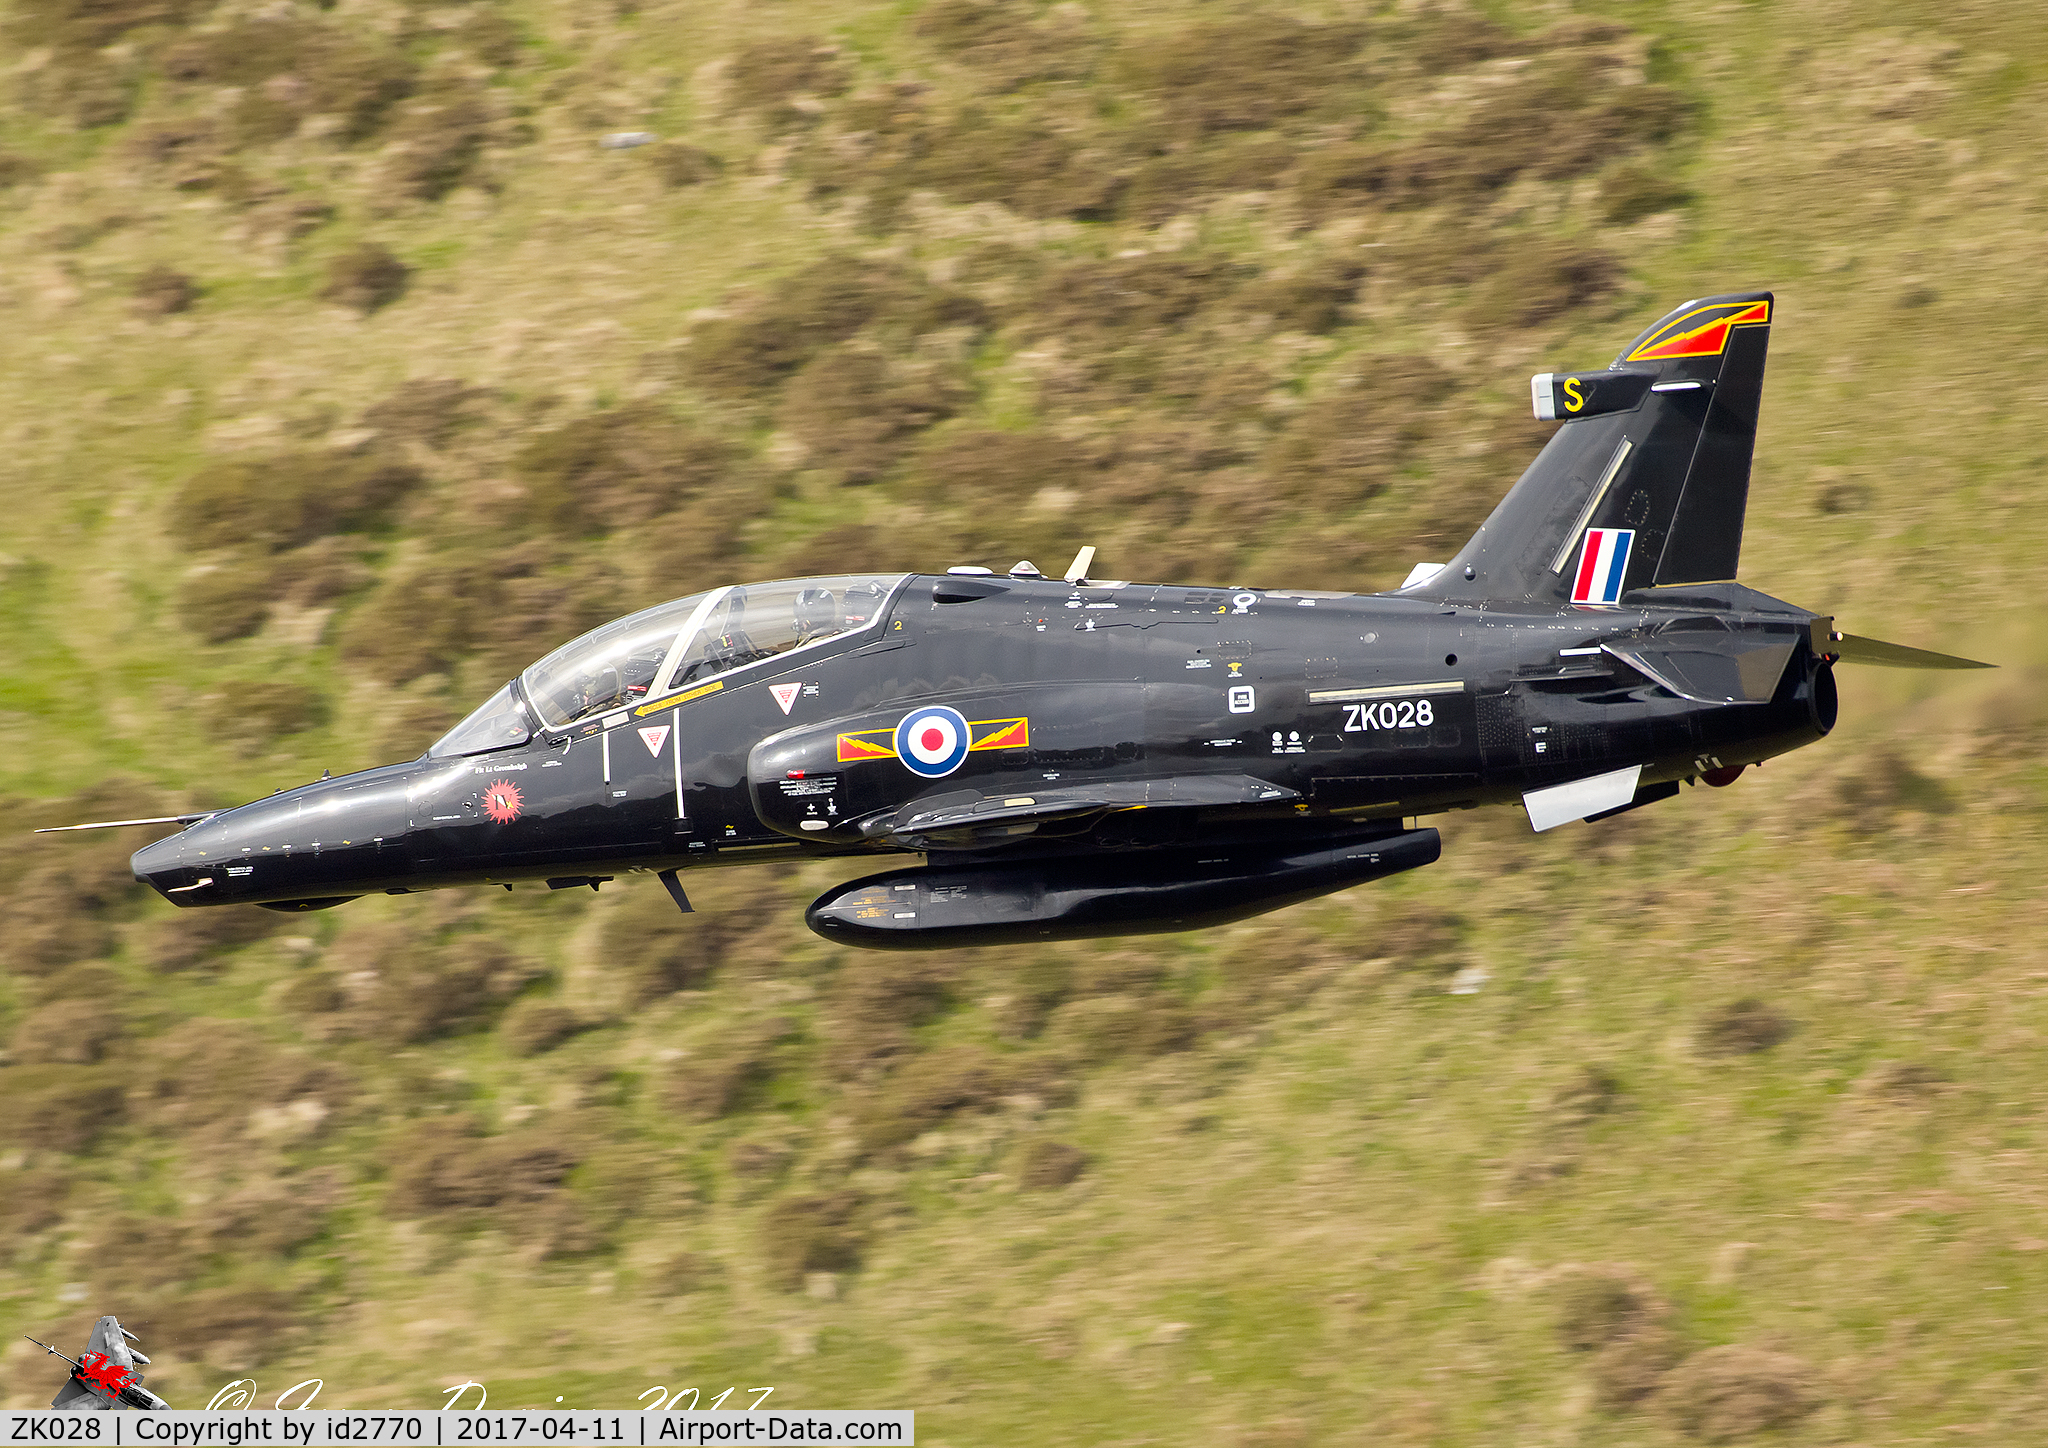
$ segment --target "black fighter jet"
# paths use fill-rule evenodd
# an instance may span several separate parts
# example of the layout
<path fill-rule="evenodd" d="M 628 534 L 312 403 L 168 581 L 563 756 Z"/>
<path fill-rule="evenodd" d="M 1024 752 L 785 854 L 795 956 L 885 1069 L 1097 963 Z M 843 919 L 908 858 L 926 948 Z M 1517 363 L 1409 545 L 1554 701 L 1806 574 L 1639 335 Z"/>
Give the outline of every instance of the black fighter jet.
<path fill-rule="evenodd" d="M 179 907 L 327 908 L 365 894 L 538 880 L 560 889 L 653 872 L 688 911 L 679 871 L 818 856 L 923 856 L 923 862 L 833 888 L 807 910 L 810 928 L 843 944 L 904 949 L 1164 932 L 1231 921 L 1434 862 L 1440 836 L 1415 817 L 1490 804 L 1522 804 L 1535 830 L 1615 816 L 1823 738 L 1837 720 L 1836 663 L 1955 669 L 1981 664 L 1837 633 L 1833 620 L 1735 583 L 1773 304 L 1769 292 L 1688 301 L 1643 332 L 1606 369 L 1534 378 L 1535 413 L 1563 425 L 1477 533 L 1447 564 L 1418 566 L 1401 589 L 1378 594 L 1105 581 L 1088 577 L 1092 548 L 1059 580 L 1021 563 L 1003 577 L 977 567 L 930 575 L 841 575 L 718 588 L 628 616 L 560 647 L 510 681 L 418 760 L 317 782 L 204 817 L 134 855 L 134 872 Z"/>

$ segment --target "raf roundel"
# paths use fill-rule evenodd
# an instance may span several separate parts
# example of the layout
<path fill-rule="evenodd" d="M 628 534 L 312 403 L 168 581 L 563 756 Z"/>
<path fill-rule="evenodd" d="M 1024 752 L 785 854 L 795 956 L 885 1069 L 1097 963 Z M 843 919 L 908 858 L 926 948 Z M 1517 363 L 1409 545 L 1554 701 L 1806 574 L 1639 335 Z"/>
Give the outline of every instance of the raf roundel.
<path fill-rule="evenodd" d="M 928 778 L 942 777 L 955 771 L 968 755 L 971 741 L 968 723 L 958 711 L 949 707 L 933 705 L 914 710 L 903 718 L 896 728 L 894 742 L 897 756 L 912 772 Z"/>

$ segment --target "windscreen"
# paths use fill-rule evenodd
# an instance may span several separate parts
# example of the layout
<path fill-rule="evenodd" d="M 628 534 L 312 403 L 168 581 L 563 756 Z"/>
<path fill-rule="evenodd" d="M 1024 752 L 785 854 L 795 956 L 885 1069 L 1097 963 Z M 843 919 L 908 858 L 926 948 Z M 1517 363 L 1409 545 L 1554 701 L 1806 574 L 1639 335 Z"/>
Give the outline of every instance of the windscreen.
<path fill-rule="evenodd" d="M 509 682 L 428 750 L 428 757 L 443 758 L 479 753 L 523 744 L 531 736 L 532 726 L 524 704 Z"/>
<path fill-rule="evenodd" d="M 526 693 L 544 724 L 558 728 L 592 714 L 634 703 L 645 698 L 680 632 L 706 594 L 676 600 L 614 621 L 561 647 L 527 669 L 521 677 Z"/>

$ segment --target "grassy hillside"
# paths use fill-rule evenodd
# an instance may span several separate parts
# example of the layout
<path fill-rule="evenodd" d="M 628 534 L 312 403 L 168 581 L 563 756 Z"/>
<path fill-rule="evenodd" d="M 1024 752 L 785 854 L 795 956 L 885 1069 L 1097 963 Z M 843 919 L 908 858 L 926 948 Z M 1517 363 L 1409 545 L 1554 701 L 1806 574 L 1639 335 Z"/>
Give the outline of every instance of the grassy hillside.
<path fill-rule="evenodd" d="M 2043 532 L 2048 46 L 2024 5 L 1618 4 L 643 4 L 8 0 L 0 19 L 0 1129 L 0 1331 L 75 1340 L 99 1311 L 139 1324 L 165 1396 L 198 1407 L 228 1378 L 328 1382 L 320 1406 L 438 1404 L 443 1384 L 484 1379 L 494 1404 L 630 1405 L 645 1388 L 775 1386 L 777 1406 L 917 1408 L 926 1442 L 1332 1444 L 2037 1441 L 2048 1428 L 2044 832 L 2048 735 Z M 34 825 L 208 806 L 416 753 L 513 670 L 595 621 L 718 583 L 842 568 L 1061 565 L 1086 542 L 1119 577 L 1372 590 L 1452 551 L 1540 445 L 1526 375 L 1593 364 L 1684 297 L 1759 285 L 1779 292 L 1743 577 L 1878 637 L 2000 660 L 1995 676 L 1850 673 L 1835 736 L 1725 789 L 1537 838 L 1510 812 L 1445 819 L 1446 859 L 1429 871 L 1209 935 L 1088 948 L 879 958 L 827 948 L 798 922 L 824 870 L 728 872 L 684 922 L 653 886 L 364 900 L 319 917 L 170 912 L 126 876 L 136 837 L 31 837 Z M 45 1403 L 58 1381 L 22 1342 L 0 1350 L 0 1402 Z"/>

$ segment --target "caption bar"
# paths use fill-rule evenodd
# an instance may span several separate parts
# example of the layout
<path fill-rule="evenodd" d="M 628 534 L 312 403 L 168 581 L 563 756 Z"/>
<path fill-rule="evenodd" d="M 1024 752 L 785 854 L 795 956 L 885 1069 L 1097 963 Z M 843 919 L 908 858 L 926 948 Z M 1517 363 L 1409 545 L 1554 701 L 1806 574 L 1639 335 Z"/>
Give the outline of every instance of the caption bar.
<path fill-rule="evenodd" d="M 262 1412 L 182 1410 L 61 1412 L 0 1411 L 0 1448 L 12 1445 L 98 1445 L 102 1448 L 296 1448 L 307 1445 L 371 1448 L 375 1445 L 405 1445 L 409 1448 L 459 1448 L 463 1445 L 549 1444 L 662 1448 L 666 1445 L 842 1444 L 915 1445 L 914 1412 L 909 1410 L 727 1411 L 656 1413 L 637 1411 L 357 1411 L 312 1409 Z"/>

